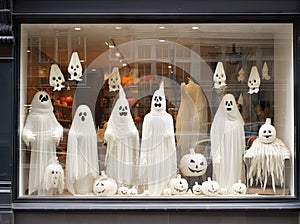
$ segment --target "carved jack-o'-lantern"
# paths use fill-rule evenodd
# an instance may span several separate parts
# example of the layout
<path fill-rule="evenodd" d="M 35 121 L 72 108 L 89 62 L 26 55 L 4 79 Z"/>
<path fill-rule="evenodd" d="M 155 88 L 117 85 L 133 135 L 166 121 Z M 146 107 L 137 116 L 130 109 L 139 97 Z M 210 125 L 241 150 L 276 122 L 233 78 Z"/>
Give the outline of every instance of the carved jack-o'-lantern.
<path fill-rule="evenodd" d="M 190 154 L 187 154 L 183 156 L 180 162 L 180 169 L 183 175 L 186 176 L 202 176 L 200 175 L 206 174 L 205 173 L 207 169 L 207 161 L 206 159 L 203 155 L 199 153 L 195 153 L 194 149 L 192 147 L 190 150 Z"/>
<path fill-rule="evenodd" d="M 118 194 L 120 194 L 122 196 L 126 196 L 128 193 L 128 187 L 124 186 L 122 186 L 118 188 Z"/>
<path fill-rule="evenodd" d="M 217 195 L 220 189 L 220 187 L 218 183 L 218 182 L 211 180 L 210 176 L 209 178 L 208 176 L 207 181 L 206 181 L 202 183 L 202 191 L 204 195 L 211 196 Z"/>
<path fill-rule="evenodd" d="M 171 191 L 173 195 L 177 195 L 186 193 L 188 189 L 188 185 L 187 181 L 183 178 L 182 179 L 180 174 L 178 174 L 176 178 L 172 178 L 169 183 L 169 187 L 171 188 Z"/>
<path fill-rule="evenodd" d="M 269 118 L 267 118 L 265 124 L 262 125 L 259 130 L 259 138 L 261 142 L 266 143 L 272 143 L 276 138 L 276 130 L 274 126 L 272 125 L 271 124 L 271 119 Z"/>
<path fill-rule="evenodd" d="M 124 76 L 123 78 L 122 76 L 121 82 L 122 86 L 124 86 L 130 84 L 132 81 L 132 77 L 128 76 Z"/>
<path fill-rule="evenodd" d="M 241 195 L 246 194 L 247 190 L 247 188 L 245 184 L 240 181 L 242 180 L 239 180 L 238 183 L 234 183 L 232 186 L 232 190 L 233 194 L 236 194 Z"/>
<path fill-rule="evenodd" d="M 192 188 L 193 194 L 198 195 L 200 195 L 202 191 L 202 186 L 197 183 L 199 182 L 195 182 L 195 183 Z"/>
<path fill-rule="evenodd" d="M 117 186 L 116 182 L 112 178 L 108 178 L 102 170 L 100 178 L 96 179 L 94 182 L 93 187 L 93 191 L 96 195 L 101 196 L 109 196 L 113 195 L 117 193 Z"/>
<path fill-rule="evenodd" d="M 131 196 L 136 196 L 138 193 L 136 188 L 135 187 L 134 185 L 133 187 L 128 189 L 128 195 Z"/>

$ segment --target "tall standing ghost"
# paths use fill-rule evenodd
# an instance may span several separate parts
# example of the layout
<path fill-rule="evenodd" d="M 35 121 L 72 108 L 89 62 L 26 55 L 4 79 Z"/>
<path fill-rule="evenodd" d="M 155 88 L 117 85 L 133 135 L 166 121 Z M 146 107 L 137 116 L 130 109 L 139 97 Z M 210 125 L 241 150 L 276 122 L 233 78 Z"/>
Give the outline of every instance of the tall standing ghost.
<path fill-rule="evenodd" d="M 131 186 L 136 184 L 137 182 L 136 178 L 138 173 L 136 168 L 138 164 L 139 150 L 139 134 L 132 117 L 130 111 L 129 104 L 124 91 L 120 85 L 119 93 L 119 97 L 115 104 L 109 119 L 106 130 L 104 134 L 104 137 L 107 142 L 106 159 L 106 172 L 108 176 L 116 180 L 119 185 L 124 185 Z"/>
<path fill-rule="evenodd" d="M 218 62 L 213 76 L 214 86 L 215 89 L 221 89 L 225 87 L 226 87 L 227 83 L 226 85 L 226 76 L 225 71 L 223 65 L 223 63 L 222 62 Z"/>
<path fill-rule="evenodd" d="M 97 142 L 97 137 L 95 128 L 91 112 L 88 106 L 84 105 L 80 105 L 77 109 L 70 129 L 69 131 L 67 148 L 66 167 L 66 183 L 68 191 L 74 194 L 80 194 L 85 195 L 89 194 L 93 192 L 93 185 L 94 179 L 98 177 L 99 173 L 98 157 Z"/>
<path fill-rule="evenodd" d="M 259 75 L 258 70 L 256 66 L 252 66 L 250 74 L 248 80 L 248 85 L 249 89 L 248 93 L 253 94 L 253 93 L 257 93 L 259 92 L 259 88 L 261 83 L 261 80 Z"/>
<path fill-rule="evenodd" d="M 155 91 L 152 97 L 151 108 L 150 112 L 144 117 L 142 132 L 141 153 L 140 157 L 141 167 L 140 177 L 144 183 L 145 187 L 148 188 L 150 195 L 161 195 L 164 188 L 168 184 L 170 180 L 176 176 L 177 166 L 176 148 L 175 143 L 173 120 L 172 116 L 166 112 L 166 101 L 164 91 L 164 85 L 162 81 L 158 90 Z"/>
<path fill-rule="evenodd" d="M 32 107 L 29 113 L 22 133 L 22 137 L 26 145 L 31 147 L 30 163 L 29 174 L 29 195 L 35 192 L 39 195 L 41 195 L 43 190 L 43 185 L 44 173 L 47 166 L 56 156 L 56 147 L 63 135 L 63 128 L 57 121 L 53 112 L 53 107 L 51 102 L 50 97 L 47 92 L 42 91 L 38 91 L 34 96 L 32 100 Z"/>
<path fill-rule="evenodd" d="M 82 65 L 81 65 L 79 57 L 77 52 L 73 52 L 71 56 L 71 58 L 68 67 L 68 72 L 70 73 L 71 77 L 70 76 L 69 80 L 82 81 L 81 77 L 82 75 Z"/>
<path fill-rule="evenodd" d="M 121 80 L 118 67 L 114 67 L 112 70 L 112 71 L 108 78 L 109 89 L 110 93 L 112 91 L 116 92 L 115 91 L 119 90 L 120 84 L 121 86 Z"/>
<path fill-rule="evenodd" d="M 219 183 L 221 187 L 225 188 L 230 189 L 233 184 L 238 182 L 238 180 L 244 180 L 243 157 L 245 149 L 245 145 L 244 122 L 236 104 L 235 97 L 231 94 L 226 94 L 223 98 L 216 113 L 212 123 L 211 132 L 211 154 L 213 162 L 213 179 Z"/>
<path fill-rule="evenodd" d="M 53 91 L 61 91 L 61 89 L 65 87 L 62 83 L 65 82 L 64 76 L 63 75 L 58 65 L 56 64 L 52 64 L 51 67 L 50 71 L 49 82 L 50 86 L 54 87 Z"/>

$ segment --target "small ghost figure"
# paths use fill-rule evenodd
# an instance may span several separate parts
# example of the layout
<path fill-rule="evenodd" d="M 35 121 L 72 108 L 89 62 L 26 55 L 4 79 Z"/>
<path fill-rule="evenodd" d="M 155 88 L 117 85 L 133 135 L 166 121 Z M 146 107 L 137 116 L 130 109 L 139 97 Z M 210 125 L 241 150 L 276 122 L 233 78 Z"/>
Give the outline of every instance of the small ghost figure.
<path fill-rule="evenodd" d="M 271 77 L 268 73 L 269 69 L 266 62 L 264 62 L 262 72 L 262 79 L 269 80 L 270 80 Z"/>
<path fill-rule="evenodd" d="M 112 70 L 112 71 L 108 78 L 109 90 L 110 91 L 114 91 L 114 92 L 118 90 L 119 90 L 119 88 L 121 84 L 121 80 L 118 67 L 114 67 Z"/>
<path fill-rule="evenodd" d="M 248 81 L 248 85 L 249 89 L 248 93 L 253 94 L 253 93 L 257 93 L 259 92 L 259 88 L 261 83 L 261 80 L 259 75 L 258 70 L 256 66 L 252 66 L 250 74 Z"/>
<path fill-rule="evenodd" d="M 120 85 L 119 97 L 115 104 L 108 122 L 106 130 L 104 134 L 104 138 L 107 143 L 107 147 L 105 160 L 106 170 L 107 175 L 116 180 L 119 185 L 131 186 L 135 184 L 137 180 L 137 169 L 139 154 L 139 134 L 132 117 L 130 111 L 129 104 L 124 91 Z"/>
<path fill-rule="evenodd" d="M 245 73 L 243 68 L 241 68 L 238 73 L 239 74 L 237 80 L 239 82 L 243 82 L 245 77 L 244 74 Z"/>
<path fill-rule="evenodd" d="M 226 81 L 226 76 L 225 71 L 223 65 L 223 63 L 222 62 L 218 62 L 213 76 L 214 86 L 215 89 L 222 89 L 227 86 Z"/>
<path fill-rule="evenodd" d="M 250 180 L 250 186 L 254 185 L 253 184 L 255 178 L 256 184 L 260 183 L 261 187 L 265 189 L 267 185 L 268 179 L 271 178 L 273 191 L 276 192 L 276 186 L 280 185 L 282 188 L 284 181 L 284 164 L 285 160 L 290 158 L 290 153 L 288 149 L 285 145 L 280 139 L 276 138 L 276 131 L 275 127 L 271 123 L 271 119 L 267 117 L 265 124 L 262 125 L 259 130 L 259 136 L 253 142 L 250 148 L 246 152 L 244 156 L 244 160 L 249 164 L 248 172 L 248 176 Z"/>
<path fill-rule="evenodd" d="M 35 193 L 39 195 L 43 192 L 43 187 L 44 173 L 48 163 L 52 158 L 56 156 L 56 148 L 63 136 L 63 128 L 58 122 L 53 112 L 53 108 L 50 97 L 47 92 L 42 91 L 38 91 L 34 96 L 31 103 L 32 107 L 30 111 L 26 120 L 24 128 L 22 133 L 22 137 L 26 145 L 30 147 L 31 151 L 30 156 L 29 179 L 29 195 Z"/>
<path fill-rule="evenodd" d="M 177 166 L 177 161 L 175 141 L 173 119 L 171 115 L 166 112 L 166 101 L 164 91 L 164 83 L 162 81 L 158 90 L 155 91 L 152 97 L 151 108 L 150 112 L 145 116 L 142 129 L 141 154 L 140 157 L 140 178 L 143 182 L 142 184 L 148 189 L 151 195 L 161 195 L 165 186 L 166 186 L 172 178 L 176 176 Z"/>
<path fill-rule="evenodd" d="M 62 194 L 64 189 L 64 171 L 62 167 L 59 163 L 57 159 L 55 159 L 57 160 L 51 163 L 47 166 L 45 171 L 44 180 L 43 190 L 44 195 L 53 195 Z"/>
<path fill-rule="evenodd" d="M 51 67 L 50 71 L 49 82 L 50 86 L 54 87 L 53 91 L 61 91 L 61 89 L 65 87 L 63 84 L 65 81 L 64 77 L 58 65 L 56 64 L 52 64 Z"/>
<path fill-rule="evenodd" d="M 99 172 L 98 155 L 97 140 L 97 136 L 91 112 L 88 106 L 84 105 L 80 105 L 77 109 L 75 113 L 73 121 L 71 127 L 69 131 L 67 148 L 66 165 L 66 185 L 69 192 L 73 194 L 78 194 L 87 195 L 93 192 L 93 185 L 94 179 L 98 178 Z"/>
<path fill-rule="evenodd" d="M 71 57 L 68 68 L 68 72 L 70 73 L 71 77 L 70 76 L 69 80 L 82 81 L 81 77 L 82 75 L 82 65 L 81 65 L 79 57 L 77 52 L 73 52 L 71 56 Z"/>
<path fill-rule="evenodd" d="M 212 124 L 210 135 L 211 139 L 211 154 L 213 161 L 213 179 L 218 182 L 221 188 L 225 188 L 230 189 L 233 183 L 236 183 L 239 179 L 244 180 L 243 161 L 243 156 L 245 148 L 245 143 L 244 122 L 242 117 L 238 109 L 234 96 L 231 94 L 226 94 L 223 98 L 214 117 Z"/>

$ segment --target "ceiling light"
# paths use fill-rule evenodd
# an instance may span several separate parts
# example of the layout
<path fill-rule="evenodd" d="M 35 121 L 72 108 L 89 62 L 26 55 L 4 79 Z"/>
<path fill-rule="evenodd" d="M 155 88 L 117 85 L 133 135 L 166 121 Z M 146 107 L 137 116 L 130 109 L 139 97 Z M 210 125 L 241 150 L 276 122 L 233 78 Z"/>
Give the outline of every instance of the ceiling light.
<path fill-rule="evenodd" d="M 81 28 L 79 27 L 75 27 L 74 30 L 77 31 L 81 31 Z"/>
<path fill-rule="evenodd" d="M 164 43 L 166 41 L 162 39 L 158 41 L 161 43 Z"/>
<path fill-rule="evenodd" d="M 165 29 L 165 26 L 159 26 L 159 29 Z"/>
<path fill-rule="evenodd" d="M 198 26 L 194 26 L 193 25 L 192 30 L 199 30 L 199 27 Z"/>
<path fill-rule="evenodd" d="M 121 26 L 117 26 L 116 25 L 115 30 L 121 30 L 123 28 Z"/>

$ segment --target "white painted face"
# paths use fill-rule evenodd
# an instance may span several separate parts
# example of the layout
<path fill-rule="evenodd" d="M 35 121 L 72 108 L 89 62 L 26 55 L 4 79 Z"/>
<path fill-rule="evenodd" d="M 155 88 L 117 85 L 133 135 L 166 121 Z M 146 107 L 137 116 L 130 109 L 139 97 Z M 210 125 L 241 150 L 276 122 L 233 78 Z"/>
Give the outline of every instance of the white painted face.
<path fill-rule="evenodd" d="M 221 87 L 226 86 L 226 76 L 225 71 L 223 65 L 223 63 L 222 62 L 218 62 L 213 76 L 214 86 L 214 88 L 219 89 Z"/>
<path fill-rule="evenodd" d="M 68 72 L 70 73 L 71 77 L 70 76 L 69 80 L 81 81 L 82 72 L 82 68 L 79 57 L 77 52 L 73 52 L 70 60 L 68 68 Z"/>
<path fill-rule="evenodd" d="M 51 168 L 49 168 L 48 173 L 48 179 L 49 177 L 50 184 L 52 187 L 53 188 L 58 188 L 59 183 L 61 175 L 62 175 L 62 171 L 59 164 L 51 164 Z"/>
<path fill-rule="evenodd" d="M 262 125 L 259 130 L 259 140 L 264 143 L 269 144 L 267 143 L 272 143 L 276 138 L 276 130 L 274 126 L 272 125 L 271 124 L 271 119 L 269 118 L 267 118 L 265 124 Z"/>
<path fill-rule="evenodd" d="M 115 91 L 119 90 L 119 88 L 121 84 L 121 80 L 118 67 L 114 67 L 110 75 L 109 76 L 108 81 L 109 87 L 109 91 Z"/>
<path fill-rule="evenodd" d="M 119 111 L 119 113 L 118 113 L 120 117 L 126 117 L 128 114 L 129 113 L 129 109 L 128 105 L 122 105 L 124 106 L 120 105 L 118 109 Z"/>
<path fill-rule="evenodd" d="M 225 110 L 227 113 L 231 113 L 233 110 L 233 104 L 236 102 L 232 102 L 234 101 L 230 98 L 228 99 L 226 99 L 224 103 L 225 103 Z"/>
<path fill-rule="evenodd" d="M 250 74 L 248 81 L 248 85 L 249 89 L 248 93 L 253 94 L 253 93 L 257 93 L 259 92 L 259 88 L 261 83 L 261 80 L 256 66 L 252 66 Z"/>
<path fill-rule="evenodd" d="M 64 77 L 58 65 L 56 64 L 52 64 L 51 67 L 50 71 L 49 82 L 50 86 L 54 87 L 53 91 L 61 91 L 61 89 L 65 87 L 63 84 L 65 81 Z"/>
<path fill-rule="evenodd" d="M 163 81 L 160 85 L 159 89 L 155 91 L 152 97 L 151 106 L 151 110 L 158 111 L 160 112 L 166 110 L 166 101 L 164 91 L 164 86 Z"/>

